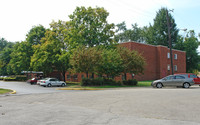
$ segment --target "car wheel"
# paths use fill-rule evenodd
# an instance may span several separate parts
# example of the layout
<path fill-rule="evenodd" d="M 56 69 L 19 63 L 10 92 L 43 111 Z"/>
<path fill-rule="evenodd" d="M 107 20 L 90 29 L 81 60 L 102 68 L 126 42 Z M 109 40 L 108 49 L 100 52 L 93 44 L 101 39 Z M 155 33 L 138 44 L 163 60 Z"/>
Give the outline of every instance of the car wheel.
<path fill-rule="evenodd" d="M 190 84 L 188 83 L 184 83 L 183 86 L 185 88 L 189 88 L 190 86 Z"/>
<path fill-rule="evenodd" d="M 53 86 L 49 83 L 48 85 L 47 83 L 47 87 L 51 87 Z"/>
<path fill-rule="evenodd" d="M 63 87 L 66 85 L 63 83 L 60 85 Z"/>
<path fill-rule="evenodd" d="M 162 83 L 157 83 L 156 86 L 158 88 L 162 88 L 163 87 Z"/>

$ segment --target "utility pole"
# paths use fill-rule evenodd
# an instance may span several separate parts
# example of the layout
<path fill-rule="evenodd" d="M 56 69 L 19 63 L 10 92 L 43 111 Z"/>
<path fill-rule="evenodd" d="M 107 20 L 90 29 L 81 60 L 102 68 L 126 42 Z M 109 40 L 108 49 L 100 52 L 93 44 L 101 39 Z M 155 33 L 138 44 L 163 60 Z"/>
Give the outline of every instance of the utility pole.
<path fill-rule="evenodd" d="M 173 65 L 173 61 L 172 48 L 171 35 L 170 31 L 171 27 L 171 22 L 169 22 L 168 10 L 167 8 L 166 14 L 167 22 L 168 32 L 169 42 L 170 54 L 171 64 L 172 76 L 174 74 Z"/>

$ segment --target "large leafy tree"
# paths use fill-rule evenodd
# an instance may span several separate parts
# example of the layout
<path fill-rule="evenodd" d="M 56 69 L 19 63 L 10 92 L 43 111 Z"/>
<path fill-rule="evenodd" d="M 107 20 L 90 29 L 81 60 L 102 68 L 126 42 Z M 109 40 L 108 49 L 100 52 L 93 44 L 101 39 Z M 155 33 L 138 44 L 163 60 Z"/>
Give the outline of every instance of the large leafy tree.
<path fill-rule="evenodd" d="M 145 34 L 145 42 L 149 44 L 158 45 L 160 45 L 169 46 L 168 37 L 168 33 L 167 20 L 166 16 L 167 12 L 167 8 L 161 8 L 157 13 L 155 18 L 154 21 L 153 25 L 150 24 L 150 26 L 145 28 L 144 31 L 146 31 Z M 175 20 L 171 14 L 169 13 L 170 30 L 171 36 L 172 45 L 175 45 L 177 43 L 178 31 L 179 31 L 176 26 Z"/>
<path fill-rule="evenodd" d="M 122 72 L 124 73 L 125 79 L 126 81 L 126 73 L 136 74 L 143 73 L 145 64 L 146 64 L 144 57 L 136 51 L 132 50 L 134 51 L 130 51 L 129 49 L 122 47 L 118 47 L 117 49 L 122 61 L 123 70 Z"/>
<path fill-rule="evenodd" d="M 8 65 L 9 67 L 9 72 L 13 72 L 15 74 L 20 74 L 22 70 L 27 71 L 30 69 L 30 61 L 31 57 L 33 54 L 32 45 L 29 43 L 25 41 L 24 41 L 20 43 L 19 42 L 15 44 L 14 49 L 10 56 L 11 56 L 11 59 Z"/>
<path fill-rule="evenodd" d="M 39 26 L 33 26 L 31 30 L 30 30 L 26 36 L 26 38 L 27 36 L 26 41 L 33 45 L 41 44 L 41 38 L 43 38 L 45 34 L 46 30 L 42 25 L 37 25 Z"/>
<path fill-rule="evenodd" d="M 101 54 L 101 60 L 98 61 L 102 63 L 99 65 L 98 66 L 97 73 L 101 75 L 102 77 L 102 75 L 106 75 L 108 79 L 109 77 L 114 78 L 116 76 L 121 75 L 119 74 L 123 71 L 123 67 L 122 63 L 123 65 L 122 61 L 123 62 L 121 58 L 119 53 L 118 53 L 117 49 L 102 49 L 98 51 L 102 51 Z"/>
<path fill-rule="evenodd" d="M 100 61 L 102 60 L 101 57 L 102 59 L 101 55 L 101 51 L 98 51 L 96 47 L 88 47 L 90 48 L 83 46 L 79 46 L 81 47 L 78 47 L 74 50 L 72 56 L 71 54 L 70 63 L 72 65 L 75 72 L 82 72 L 86 73 L 88 79 L 89 75 L 90 74 L 96 72 L 98 67 L 101 63 Z"/>
<path fill-rule="evenodd" d="M 56 69 L 61 72 L 62 72 L 63 78 L 65 82 L 65 72 L 71 67 L 69 63 L 69 60 L 71 52 L 71 48 L 69 44 L 69 34 L 70 30 L 69 32 L 70 27 L 68 22 L 63 21 L 59 20 L 60 21 L 56 22 L 53 21 L 50 25 L 52 29 L 52 31 L 56 33 L 56 40 L 58 40 L 60 48 L 60 54 L 59 52 L 56 56 L 56 60 L 57 59 L 54 65 L 55 65 Z"/>
<path fill-rule="evenodd" d="M 77 7 L 73 13 L 74 14 L 69 15 L 70 20 L 69 22 L 71 27 L 71 31 L 70 44 L 73 44 L 74 46 L 79 45 L 83 45 L 91 47 L 98 45 L 106 45 L 114 43 L 112 38 L 114 35 L 114 30 L 113 32 L 114 26 L 114 24 L 110 24 L 107 22 L 107 18 L 109 14 L 104 8 L 98 8 L 100 7 L 95 8 L 89 7 L 88 8 L 82 7 Z"/>
<path fill-rule="evenodd" d="M 45 37 L 43 37 L 41 41 L 41 45 L 38 45 L 34 46 L 35 50 L 35 51 L 32 58 L 31 59 L 31 67 L 35 70 L 42 70 L 45 74 L 46 75 L 54 70 L 62 71 L 63 79 L 65 82 L 65 73 L 69 67 L 69 52 L 64 48 L 66 48 L 64 43 L 59 38 L 59 34 L 53 30 L 49 30 L 45 32 Z"/>
<path fill-rule="evenodd" d="M 195 37 L 195 32 L 191 30 L 191 31 L 188 32 L 183 45 L 184 45 L 184 49 L 186 52 L 186 68 L 187 72 L 191 72 L 196 69 L 198 69 L 198 65 L 200 57 L 198 54 L 197 50 L 199 43 L 199 42 L 196 36 Z"/>
<path fill-rule="evenodd" d="M 186 51 L 186 71 L 189 72 L 193 72 L 193 70 L 199 69 L 199 65 L 200 61 L 199 62 L 200 56 L 199 56 L 197 51 L 199 44 L 198 38 L 195 36 L 195 32 L 193 30 L 189 30 L 191 31 L 188 31 L 185 37 L 184 37 L 180 35 L 178 37 L 178 42 L 175 46 L 175 49 L 182 50 L 182 51 Z"/>

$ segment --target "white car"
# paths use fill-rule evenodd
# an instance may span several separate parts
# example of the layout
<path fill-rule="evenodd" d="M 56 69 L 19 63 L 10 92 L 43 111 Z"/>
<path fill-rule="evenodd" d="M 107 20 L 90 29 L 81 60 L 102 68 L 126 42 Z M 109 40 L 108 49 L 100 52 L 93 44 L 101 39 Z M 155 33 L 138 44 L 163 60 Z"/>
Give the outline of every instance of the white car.
<path fill-rule="evenodd" d="M 38 80 L 37 83 L 38 84 L 45 87 L 59 86 L 65 87 L 63 86 L 66 86 L 66 83 L 63 81 L 59 81 L 58 79 L 54 78 L 43 78 L 45 79 Z"/>

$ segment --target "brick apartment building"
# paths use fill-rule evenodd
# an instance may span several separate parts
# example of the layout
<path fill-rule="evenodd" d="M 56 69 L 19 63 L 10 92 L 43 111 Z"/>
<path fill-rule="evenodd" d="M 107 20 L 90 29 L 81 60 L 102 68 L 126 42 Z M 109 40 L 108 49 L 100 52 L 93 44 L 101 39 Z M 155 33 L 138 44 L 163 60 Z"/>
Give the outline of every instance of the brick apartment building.
<path fill-rule="evenodd" d="M 125 43 L 121 43 L 120 45 L 125 47 L 131 50 L 135 50 L 142 54 L 146 61 L 146 65 L 145 67 L 144 74 L 142 75 L 137 75 L 134 77 L 138 80 L 152 80 L 159 79 L 171 74 L 171 64 L 170 53 L 170 49 L 165 46 L 157 45 L 159 46 L 150 45 L 141 43 L 131 42 L 127 42 Z M 173 57 L 174 73 L 185 73 L 186 71 L 186 52 L 178 50 L 173 49 L 172 52 Z M 132 78 L 131 74 L 129 74 L 127 78 Z"/>
<path fill-rule="evenodd" d="M 150 45 L 141 43 L 133 42 L 126 42 L 124 43 L 120 43 L 120 47 L 121 46 L 125 47 L 131 50 L 135 50 L 139 52 L 145 58 L 146 62 L 145 71 L 144 69 L 144 74 L 137 75 L 131 74 L 127 74 L 127 79 L 131 79 L 134 78 L 140 81 L 141 80 L 152 80 L 159 79 L 171 74 L 171 69 L 170 50 L 166 46 L 162 46 L 158 45 L 159 46 Z M 173 48 L 172 53 L 173 57 L 174 73 L 185 73 L 186 71 L 186 52 L 178 50 L 174 50 Z M 66 75 L 66 81 L 69 81 L 80 82 L 83 77 L 86 77 L 86 74 L 82 73 L 73 74 L 73 75 L 67 72 Z M 123 75 L 116 77 L 115 80 L 119 81 L 123 80 Z"/>

